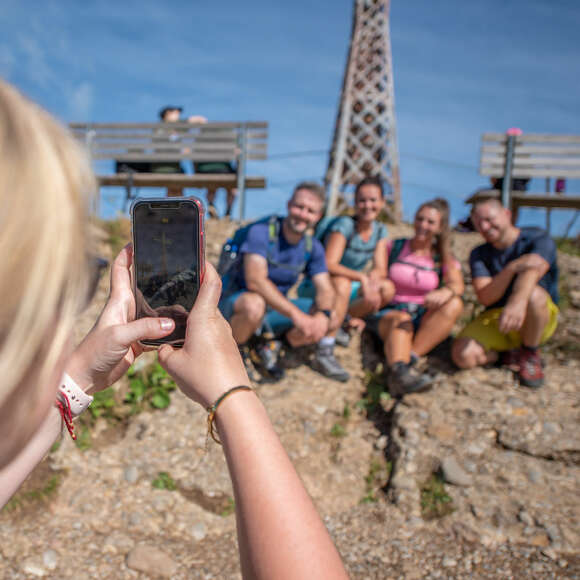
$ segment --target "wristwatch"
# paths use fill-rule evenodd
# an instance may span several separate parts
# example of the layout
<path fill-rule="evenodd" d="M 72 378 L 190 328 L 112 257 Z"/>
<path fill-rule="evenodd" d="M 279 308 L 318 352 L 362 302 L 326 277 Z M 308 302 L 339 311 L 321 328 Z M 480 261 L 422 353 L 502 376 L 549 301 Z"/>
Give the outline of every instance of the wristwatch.
<path fill-rule="evenodd" d="M 327 309 L 318 309 L 317 312 L 321 312 L 322 313 L 329 319 L 330 319 L 332 315 L 332 311 Z"/>

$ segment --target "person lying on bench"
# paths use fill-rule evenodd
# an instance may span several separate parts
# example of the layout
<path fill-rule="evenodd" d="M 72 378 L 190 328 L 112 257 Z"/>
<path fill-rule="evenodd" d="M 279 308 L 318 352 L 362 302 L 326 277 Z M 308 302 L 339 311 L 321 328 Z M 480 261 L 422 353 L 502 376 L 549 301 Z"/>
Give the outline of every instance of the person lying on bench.
<path fill-rule="evenodd" d="M 241 256 L 238 267 L 233 268 L 224 276 L 222 297 L 219 306 L 225 318 L 230 322 L 234 337 L 247 363 L 248 357 L 247 342 L 264 327 L 275 336 L 283 336 L 290 346 L 295 347 L 318 343 L 328 332 L 334 306 L 335 295 L 327 269 L 323 245 L 306 232 L 320 219 L 325 201 L 324 189 L 316 183 L 304 182 L 297 185 L 287 205 L 288 213 L 286 217 L 273 216 L 259 221 L 249 227 L 246 238 L 238 249 Z M 277 355 L 282 342 L 268 340 L 261 343 L 256 351 L 259 360 L 254 360 L 262 374 L 270 380 L 279 380 L 283 375 L 283 370 L 277 365 Z M 315 288 L 315 298 L 288 299 L 287 293 L 302 273 L 311 278 Z"/>
<path fill-rule="evenodd" d="M 544 382 L 544 375 L 538 347 L 549 339 L 556 329 L 558 313 L 558 272 L 555 242 L 541 228 L 529 227 L 519 228 L 512 224 L 511 210 L 503 207 L 497 198 L 483 196 L 474 202 L 471 214 L 474 225 L 486 242 L 472 250 L 470 261 L 473 284 L 479 302 L 487 309 L 464 328 L 455 341 L 452 350 L 453 361 L 461 368 L 469 368 L 499 361 L 514 369 L 518 373 L 520 384 L 533 388 L 540 388 Z"/>

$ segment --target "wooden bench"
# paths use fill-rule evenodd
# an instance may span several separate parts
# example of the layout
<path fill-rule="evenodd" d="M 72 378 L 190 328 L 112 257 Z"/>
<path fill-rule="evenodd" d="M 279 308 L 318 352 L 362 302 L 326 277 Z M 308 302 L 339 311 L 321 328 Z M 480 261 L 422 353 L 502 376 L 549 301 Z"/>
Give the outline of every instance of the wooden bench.
<path fill-rule="evenodd" d="M 98 173 L 97 178 L 100 186 L 123 186 L 126 190 L 126 202 L 133 198 L 135 189 L 140 187 L 195 188 L 237 188 L 239 193 L 240 221 L 244 218 L 246 188 L 261 189 L 266 187 L 265 176 L 246 176 L 246 162 L 252 160 L 266 160 L 267 154 L 268 122 L 232 122 L 200 123 L 178 122 L 172 123 L 73 123 L 69 125 L 74 135 L 85 144 L 93 161 L 110 160 L 119 168 L 124 164 L 142 163 L 146 165 L 188 161 L 197 163 L 206 162 L 227 162 L 233 165 L 236 173 L 161 173 L 152 171 L 146 172 L 130 170 L 104 174 Z"/>
<path fill-rule="evenodd" d="M 580 136 L 545 134 L 517 134 L 485 133 L 482 137 L 479 173 L 491 177 L 503 178 L 503 187 L 501 193 L 502 204 L 516 212 L 519 207 L 542 207 L 547 209 L 547 218 L 546 229 L 550 231 L 550 213 L 552 208 L 560 208 L 580 210 L 580 195 L 567 193 L 551 193 L 550 179 L 580 179 Z M 510 183 L 516 178 L 545 178 L 546 182 L 545 192 L 510 191 Z M 468 204 L 475 195 L 467 200 Z"/>

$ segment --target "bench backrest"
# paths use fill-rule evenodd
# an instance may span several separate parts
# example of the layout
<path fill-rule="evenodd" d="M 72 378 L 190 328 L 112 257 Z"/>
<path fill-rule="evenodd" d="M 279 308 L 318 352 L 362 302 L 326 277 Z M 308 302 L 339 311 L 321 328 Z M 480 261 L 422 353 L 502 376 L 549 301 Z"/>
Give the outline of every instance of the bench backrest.
<path fill-rule="evenodd" d="M 564 178 L 573 179 L 580 178 L 580 136 L 545 134 L 523 134 L 515 137 L 514 153 L 511 171 L 512 178 Z M 492 177 L 503 177 L 506 165 L 507 135 L 502 133 L 484 133 L 482 139 L 480 165 L 480 174 Z"/>
<path fill-rule="evenodd" d="M 187 160 L 199 162 L 246 160 L 262 160 L 267 158 L 268 122 L 226 122 L 198 123 L 178 122 L 176 123 L 71 123 L 69 126 L 75 136 L 86 144 L 93 160 L 111 160 L 132 162 L 147 161 L 145 162 Z"/>

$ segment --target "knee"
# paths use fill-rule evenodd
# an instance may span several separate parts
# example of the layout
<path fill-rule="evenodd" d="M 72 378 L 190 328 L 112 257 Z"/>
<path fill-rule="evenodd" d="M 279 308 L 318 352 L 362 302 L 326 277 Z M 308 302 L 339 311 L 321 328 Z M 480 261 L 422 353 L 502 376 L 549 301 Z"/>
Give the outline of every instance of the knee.
<path fill-rule="evenodd" d="M 463 311 L 463 302 L 461 298 L 457 296 L 453 296 L 443 307 L 447 317 L 457 320 L 461 315 Z"/>
<path fill-rule="evenodd" d="M 235 306 L 235 314 L 241 314 L 249 321 L 256 324 L 261 321 L 265 313 L 266 305 L 264 299 L 259 295 L 255 293 L 251 293 L 247 292 L 238 301 Z"/>
<path fill-rule="evenodd" d="M 547 293 L 544 289 L 537 285 L 532 292 L 529 299 L 528 303 L 527 310 L 533 314 L 538 315 L 542 315 L 548 313 L 548 297 Z"/>
<path fill-rule="evenodd" d="M 342 276 L 334 276 L 332 279 L 333 284 L 337 297 L 342 298 L 346 297 L 350 297 L 351 287 L 351 282 L 349 279 Z"/>
<path fill-rule="evenodd" d="M 381 318 L 378 327 L 378 331 L 379 335 L 383 341 L 386 341 L 387 337 L 390 333 L 392 329 L 397 328 L 409 329 L 412 333 L 412 319 L 408 312 L 400 311 L 391 311 Z"/>
<path fill-rule="evenodd" d="M 478 342 L 471 338 L 463 337 L 455 340 L 452 345 L 451 354 L 453 362 L 460 368 L 465 369 L 470 369 L 486 362 L 485 351 L 482 346 Z"/>
<path fill-rule="evenodd" d="M 380 284 L 380 291 L 385 295 L 393 295 L 394 297 L 395 291 L 395 286 L 394 284 L 391 280 L 387 279 L 386 280 L 382 280 Z"/>

